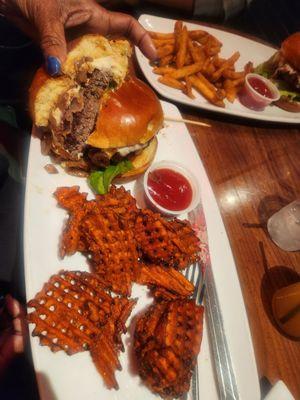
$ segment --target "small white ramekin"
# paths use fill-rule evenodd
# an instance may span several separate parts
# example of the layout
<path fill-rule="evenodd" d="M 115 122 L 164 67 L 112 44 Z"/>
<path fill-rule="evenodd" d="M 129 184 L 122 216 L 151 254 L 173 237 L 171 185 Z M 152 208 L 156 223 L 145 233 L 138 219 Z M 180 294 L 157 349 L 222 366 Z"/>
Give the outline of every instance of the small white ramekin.
<path fill-rule="evenodd" d="M 143 184 L 146 200 L 148 204 L 156 211 L 162 214 L 170 216 L 176 216 L 182 214 L 187 213 L 193 210 L 198 204 L 200 200 L 200 189 L 198 181 L 194 174 L 182 164 L 172 161 L 163 161 L 152 164 L 144 174 Z M 185 177 L 189 182 L 191 186 L 192 190 L 192 199 L 190 205 L 186 208 L 182 210 L 175 211 L 166 209 L 157 203 L 151 196 L 148 186 L 148 177 L 149 173 L 157 169 L 161 169 L 163 168 L 167 168 L 179 173 Z"/>

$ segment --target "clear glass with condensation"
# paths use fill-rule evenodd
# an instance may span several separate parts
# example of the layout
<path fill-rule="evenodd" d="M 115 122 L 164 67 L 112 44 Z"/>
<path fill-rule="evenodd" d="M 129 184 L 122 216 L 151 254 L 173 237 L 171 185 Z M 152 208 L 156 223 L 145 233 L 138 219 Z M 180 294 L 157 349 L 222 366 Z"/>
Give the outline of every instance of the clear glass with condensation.
<path fill-rule="evenodd" d="M 300 199 L 298 199 L 289 204 L 281 209 L 271 217 L 268 221 L 267 225 L 268 231 L 272 240 L 282 249 L 288 251 L 300 251 Z"/>

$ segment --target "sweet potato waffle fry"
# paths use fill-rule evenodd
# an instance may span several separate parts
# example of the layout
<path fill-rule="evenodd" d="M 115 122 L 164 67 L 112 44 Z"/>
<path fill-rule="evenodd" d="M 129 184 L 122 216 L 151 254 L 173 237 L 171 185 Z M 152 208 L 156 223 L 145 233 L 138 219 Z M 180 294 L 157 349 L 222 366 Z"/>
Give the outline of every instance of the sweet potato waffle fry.
<path fill-rule="evenodd" d="M 85 245 L 80 234 L 80 224 L 85 214 L 84 206 L 86 203 L 87 193 L 79 193 L 79 186 L 74 186 L 72 187 L 62 187 L 57 189 L 54 195 L 59 205 L 70 213 L 70 217 L 68 223 L 65 228 L 61 239 L 59 253 L 62 258 L 66 255 L 71 255 L 78 251 L 85 251 Z"/>
<path fill-rule="evenodd" d="M 137 218 L 135 228 L 136 232 L 135 236 L 142 259 L 178 269 L 184 269 L 190 264 L 198 260 L 199 241 L 190 225 L 188 221 L 181 221 L 177 219 L 169 221 L 163 218 L 160 214 L 152 212 L 150 209 L 141 210 Z"/>
<path fill-rule="evenodd" d="M 87 249 L 91 256 L 91 265 L 93 270 L 104 279 L 112 290 L 127 296 L 131 294 L 131 286 L 135 278 L 136 271 L 138 267 L 138 254 L 135 244 L 133 231 L 125 224 L 126 220 L 120 221 L 120 217 L 114 212 L 105 210 L 100 212 L 95 210 L 85 215 L 82 225 L 82 231 L 85 237 L 87 243 Z"/>
<path fill-rule="evenodd" d="M 40 344 L 49 346 L 52 352 L 63 350 L 70 355 L 90 349 L 95 365 L 109 388 L 117 388 L 117 383 L 114 374 L 116 369 L 120 367 L 118 360 L 118 352 L 123 349 L 121 334 L 126 331 L 125 323 L 136 301 L 124 298 L 112 297 L 105 291 L 105 282 L 95 274 L 76 271 L 62 271 L 52 276 L 42 289 L 33 299 L 28 302 L 28 307 L 36 309 L 27 316 L 29 322 L 35 324 L 32 335 L 40 337 Z M 101 355 L 97 350 L 100 342 L 102 349 Z"/>
<path fill-rule="evenodd" d="M 70 215 L 62 236 L 60 246 L 60 256 L 73 255 L 76 251 L 80 251 L 89 255 L 89 261 L 93 271 L 103 278 L 109 288 L 115 292 L 128 296 L 130 295 L 132 283 L 135 279 L 135 275 L 138 264 L 138 254 L 135 244 L 133 228 L 138 211 L 134 198 L 123 188 L 117 189 L 113 186 L 107 195 L 103 196 L 97 196 L 95 200 L 87 201 L 85 194 L 80 194 L 78 186 L 69 188 L 58 188 L 54 194 L 60 205 L 69 211 Z M 86 200 L 81 201 L 82 197 Z"/>
<path fill-rule="evenodd" d="M 86 202 L 87 197 L 87 193 L 80 193 L 79 190 L 79 186 L 74 186 L 72 187 L 62 187 L 57 189 L 55 193 L 55 196 L 58 203 L 61 207 L 69 211 L 70 212 L 74 212 L 83 206 Z"/>
<path fill-rule="evenodd" d="M 177 398 L 181 396 L 189 390 L 190 381 L 200 348 L 202 338 L 203 324 L 203 307 L 195 304 L 194 300 L 177 300 L 158 303 L 153 305 L 141 316 L 137 320 L 134 338 L 134 347 L 138 363 L 139 372 L 146 385 L 154 392 L 165 398 Z"/>
<path fill-rule="evenodd" d="M 110 190 L 105 196 L 101 195 L 96 196 L 97 203 L 100 207 L 104 208 L 108 208 L 112 210 L 117 213 L 117 215 L 131 227 L 134 225 L 136 217 L 138 213 L 138 209 L 136 205 L 136 200 L 131 196 L 130 192 L 126 191 L 124 187 L 116 188 L 115 186 L 111 186 Z"/>
<path fill-rule="evenodd" d="M 137 279 L 137 283 L 149 286 L 152 290 L 154 297 L 160 299 L 175 299 L 179 297 L 184 297 L 188 298 L 193 294 L 194 290 L 194 285 L 184 277 L 181 273 L 177 271 L 173 268 L 167 268 L 162 266 L 156 265 L 142 265 L 139 270 L 138 278 Z"/>
<path fill-rule="evenodd" d="M 227 59 L 220 57 L 222 44 L 218 39 L 208 32 L 203 30 L 194 30 L 188 31 L 181 21 L 176 21 L 173 32 L 169 33 L 149 32 L 157 51 L 159 58 L 158 65 L 156 64 L 153 69 L 154 73 L 160 75 L 158 81 L 163 84 L 182 91 L 190 98 L 195 99 L 192 88 L 197 91 L 212 104 L 221 107 L 225 107 L 224 99 L 226 98 L 229 102 L 233 102 L 244 83 L 245 75 L 253 70 L 253 63 L 247 63 L 242 71 L 237 72 L 234 65 L 240 56 L 238 50 Z"/>

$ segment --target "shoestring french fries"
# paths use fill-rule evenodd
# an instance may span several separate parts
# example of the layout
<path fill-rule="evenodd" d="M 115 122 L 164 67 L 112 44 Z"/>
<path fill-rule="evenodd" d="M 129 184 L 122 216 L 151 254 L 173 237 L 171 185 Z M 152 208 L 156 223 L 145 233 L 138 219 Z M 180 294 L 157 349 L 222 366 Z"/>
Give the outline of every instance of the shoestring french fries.
<path fill-rule="evenodd" d="M 157 81 L 170 87 L 180 90 L 190 98 L 195 99 L 193 89 L 197 91 L 211 103 L 220 107 L 225 107 L 224 99 L 232 103 L 236 98 L 244 83 L 245 75 L 253 70 L 253 66 L 251 62 L 247 63 L 242 71 L 236 71 L 235 64 L 241 55 L 237 50 L 227 59 L 220 56 L 222 44 L 219 40 L 209 33 L 203 30 L 195 30 L 189 31 L 182 21 L 176 21 L 174 27 L 174 31 L 170 33 L 149 32 L 158 53 L 159 60 L 153 67 L 153 73 L 160 75 Z"/>

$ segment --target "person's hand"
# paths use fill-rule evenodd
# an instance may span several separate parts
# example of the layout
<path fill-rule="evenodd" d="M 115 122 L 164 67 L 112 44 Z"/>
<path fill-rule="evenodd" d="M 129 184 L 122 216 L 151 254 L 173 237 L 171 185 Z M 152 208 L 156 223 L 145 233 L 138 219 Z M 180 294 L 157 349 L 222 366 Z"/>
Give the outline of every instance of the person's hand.
<path fill-rule="evenodd" d="M 156 50 L 148 33 L 134 18 L 129 15 L 115 12 L 111 12 L 102 7 L 94 0 L 0 0 L 0 10 L 23 31 L 27 34 L 37 39 L 43 51 L 45 57 L 47 70 L 50 75 L 59 75 L 61 63 L 65 60 L 67 48 L 66 49 L 65 29 L 83 25 L 86 32 L 99 33 L 105 35 L 115 35 L 126 36 L 134 42 L 149 59 L 153 60 L 157 57 Z"/>
<path fill-rule="evenodd" d="M 5 305 L 1 312 L 0 317 L 0 377 L 16 354 L 22 353 L 24 349 L 24 343 L 27 331 L 26 327 L 24 311 L 18 301 L 14 299 L 8 294 L 5 299 Z"/>

